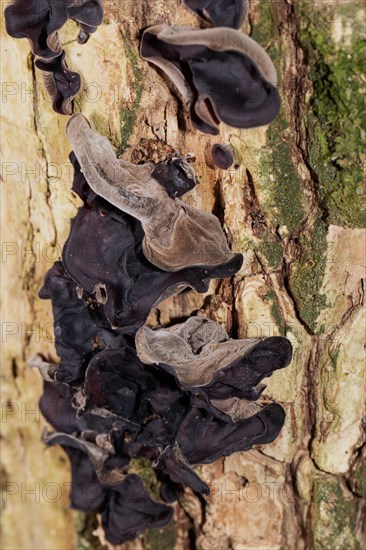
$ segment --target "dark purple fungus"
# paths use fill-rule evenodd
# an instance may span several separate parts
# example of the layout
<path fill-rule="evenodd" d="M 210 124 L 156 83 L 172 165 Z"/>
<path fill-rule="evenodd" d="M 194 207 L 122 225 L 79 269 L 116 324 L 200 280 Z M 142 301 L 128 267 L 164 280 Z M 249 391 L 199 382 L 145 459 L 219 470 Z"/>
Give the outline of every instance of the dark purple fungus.
<path fill-rule="evenodd" d="M 78 414 L 83 414 L 102 409 L 107 410 L 125 423 L 126 430 L 130 433 L 131 441 L 149 445 L 164 446 L 170 443 L 179 426 L 189 405 L 189 395 L 178 387 L 174 378 L 168 375 L 161 369 L 150 368 L 143 365 L 136 355 L 136 351 L 131 346 L 124 346 L 114 350 L 105 350 L 97 354 L 90 363 L 86 373 L 83 391 L 86 400 Z M 164 417 L 165 421 L 155 426 L 154 421 Z"/>
<path fill-rule="evenodd" d="M 237 451 L 249 450 L 254 445 L 269 443 L 276 438 L 284 422 L 285 414 L 280 405 L 250 402 L 244 397 L 246 389 L 288 362 L 291 348 L 283 339 L 264 339 L 261 349 L 257 344 L 244 356 L 251 358 L 251 367 L 256 373 L 245 377 L 239 372 L 232 373 L 235 380 L 234 388 L 238 396 L 233 397 L 229 391 L 212 400 L 208 391 L 215 385 L 215 375 L 212 383 L 198 388 L 183 388 L 174 375 L 157 365 L 144 365 L 132 345 L 120 343 L 119 348 L 102 350 L 92 358 L 85 373 L 85 382 L 75 387 L 52 381 L 45 381 L 40 406 L 42 413 L 57 432 L 44 434 L 44 440 L 47 445 L 61 444 L 68 455 L 72 466 L 71 503 L 80 510 L 101 512 L 107 540 L 114 544 L 121 543 L 147 528 L 165 525 L 171 519 L 172 509 L 152 500 L 146 492 L 139 477 L 129 474 L 130 458 L 142 458 L 150 460 L 160 482 L 160 494 L 167 503 L 178 499 L 183 486 L 188 486 L 197 493 L 208 494 L 209 488 L 194 471 L 194 465 L 205 464 Z M 215 344 L 225 340 L 225 331 L 215 322 L 192 318 L 194 322 L 181 325 L 177 331 L 183 340 L 188 337 L 190 346 L 200 354 L 211 342 L 212 370 L 217 373 L 215 361 Z M 47 379 L 52 378 L 52 366 L 39 360 L 34 362 Z M 156 338 L 163 348 L 169 343 L 162 331 L 156 331 Z M 172 346 L 178 349 L 177 358 L 182 360 L 182 348 L 173 341 Z M 225 368 L 222 363 L 222 372 L 229 372 L 232 367 Z"/>
<path fill-rule="evenodd" d="M 80 419 L 71 404 L 75 391 L 64 384 L 45 382 L 43 395 L 40 402 L 42 414 L 53 427 L 65 433 L 48 432 L 43 435 L 44 442 L 48 445 L 60 444 L 68 456 L 71 465 L 72 479 L 70 490 L 70 500 L 72 507 L 87 512 L 98 512 L 102 514 L 102 521 L 107 540 L 114 544 L 120 544 L 134 537 L 145 529 L 162 527 L 171 520 L 173 512 L 171 508 L 153 500 L 144 488 L 140 476 L 128 474 L 126 469 L 129 459 L 115 447 L 108 434 L 118 432 L 118 423 L 113 416 L 85 414 Z"/>
<path fill-rule="evenodd" d="M 208 495 L 210 492 L 209 488 L 200 478 L 186 458 L 183 454 L 179 444 L 176 442 L 172 445 L 167 446 L 154 463 L 154 467 L 158 468 L 177 486 L 187 486 L 197 493 Z M 166 495 L 168 499 L 175 497 Z"/>
<path fill-rule="evenodd" d="M 67 68 L 61 43 L 58 36 L 58 32 L 69 18 L 78 23 L 80 30 L 78 39 L 79 43 L 85 43 L 89 37 L 102 22 L 103 14 L 103 5 L 101 0 L 16 0 L 5 9 L 5 21 L 8 34 L 16 38 L 27 38 L 30 42 L 32 51 L 36 58 L 35 65 L 42 71 L 47 91 L 50 95 L 53 103 L 53 109 L 59 114 L 71 115 L 72 111 L 72 100 L 80 89 L 80 76 Z"/>
<path fill-rule="evenodd" d="M 242 260 L 241 254 L 233 255 L 232 259 L 218 266 L 210 266 L 186 268 L 172 273 L 159 269 L 146 259 L 142 249 L 144 234 L 141 224 L 137 220 L 95 195 L 87 183 L 74 155 L 71 158 L 75 169 L 73 189 L 85 201 L 85 206 L 79 209 L 76 217 L 72 220 L 70 233 L 63 250 L 63 265 L 67 273 L 79 287 L 83 289 L 102 305 L 111 326 L 117 327 L 123 332 L 133 335 L 139 327 L 143 325 L 152 308 L 162 300 L 188 287 L 204 293 L 208 288 L 209 280 L 218 277 L 223 278 L 233 276 L 241 266 Z M 171 181 L 174 186 L 176 179 L 172 177 Z"/>
<path fill-rule="evenodd" d="M 226 144 L 214 144 L 211 149 L 211 153 L 212 159 L 215 165 L 219 168 L 223 170 L 227 170 L 233 165 L 235 158 L 232 147 Z"/>
<path fill-rule="evenodd" d="M 16 38 L 26 38 L 30 41 L 33 54 L 45 60 L 57 57 L 61 52 L 61 47 L 57 32 L 61 29 L 69 17 L 77 22 L 81 30 L 87 34 L 93 33 L 102 22 L 103 14 L 103 5 L 101 0 L 15 0 L 12 4 L 6 7 L 5 14 L 6 29 L 9 35 Z"/>
<path fill-rule="evenodd" d="M 225 396 L 211 401 L 209 394 L 204 392 L 210 386 L 203 386 L 200 390 L 180 388 L 174 377 L 155 366 L 147 366 L 140 362 L 133 348 L 126 347 L 116 350 L 106 350 L 99 353 L 91 362 L 86 373 L 86 379 L 83 392 L 85 396 L 84 412 L 91 412 L 104 409 L 117 416 L 122 422 L 127 420 L 126 428 L 130 435 L 131 446 L 128 452 L 133 456 L 140 456 L 153 460 L 155 465 L 174 482 L 188 485 L 195 491 L 206 492 L 204 488 L 191 468 L 191 464 L 211 461 L 212 455 L 225 456 L 224 445 L 220 440 L 219 433 L 228 433 L 227 437 L 238 450 L 246 450 L 258 441 L 262 444 L 276 438 L 285 417 L 282 408 L 278 406 L 266 412 L 267 407 L 243 399 L 247 388 L 263 378 L 262 365 L 258 367 L 260 374 L 249 375 L 250 367 L 246 369 L 247 377 L 238 382 L 237 394 L 241 397 L 231 397 L 229 390 Z M 193 439 L 192 445 L 199 446 L 200 431 L 197 427 L 196 436 L 186 433 L 189 425 L 198 427 L 200 422 L 205 426 L 218 435 L 212 436 L 207 457 L 196 459 L 196 455 L 187 454 L 185 449 L 191 449 L 188 439 Z M 265 368 L 266 376 L 271 373 L 270 368 Z M 280 366 L 284 366 L 285 361 L 282 357 Z M 174 445 L 177 441 L 180 447 Z"/>
<path fill-rule="evenodd" d="M 172 198 L 152 175 L 153 168 L 150 164 L 136 165 L 117 158 L 109 141 L 92 130 L 86 118 L 80 114 L 76 114 L 70 120 L 67 126 L 67 134 L 87 182 L 94 192 L 116 207 L 139 220 L 144 231 L 142 247 L 145 256 L 154 265 L 165 271 L 175 272 L 185 268 L 197 266 L 217 266 L 233 260 L 235 255 L 229 248 L 219 220 L 212 214 L 195 208 L 180 200 Z"/>
<path fill-rule="evenodd" d="M 247 9 L 247 0 L 183 0 L 184 5 L 204 20 L 212 24 L 217 27 L 229 27 L 239 29 L 244 21 Z"/>
<path fill-rule="evenodd" d="M 113 486 L 113 490 L 109 495 L 108 503 L 102 513 L 102 523 L 107 540 L 112 544 L 120 544 L 125 541 L 134 539 L 140 533 L 144 530 L 150 528 L 160 528 L 169 523 L 173 516 L 173 509 L 161 503 L 154 501 L 148 494 L 140 477 L 130 473 L 120 484 Z"/>
<path fill-rule="evenodd" d="M 103 4 L 102 0 L 68 0 L 67 17 L 78 23 L 82 33 L 91 34 L 95 32 L 98 26 L 102 23 L 103 17 Z"/>
<path fill-rule="evenodd" d="M 61 361 L 56 370 L 56 380 L 69 383 L 78 381 L 82 378 L 88 363 L 95 352 L 107 346 L 116 345 L 114 342 L 118 335 L 113 333 L 109 323 L 105 316 L 103 309 L 94 298 L 83 292 L 65 272 L 61 262 L 56 262 L 52 268 L 47 273 L 44 284 L 39 293 L 41 299 L 51 299 L 54 319 L 54 329 L 56 349 Z"/>
<path fill-rule="evenodd" d="M 271 443 L 278 435 L 283 425 L 285 418 L 285 412 L 281 406 L 273 403 L 263 407 L 256 414 L 235 423 L 226 422 L 218 419 L 211 413 L 205 409 L 192 408 L 181 425 L 176 439 L 188 461 L 192 464 L 206 464 L 239 451 L 247 451 L 254 445 Z"/>
<path fill-rule="evenodd" d="M 49 61 L 35 60 L 36 67 L 41 70 L 46 89 L 52 100 L 53 110 L 59 114 L 71 115 L 73 111 L 72 106 L 72 101 L 79 91 L 81 83 L 79 74 L 68 69 L 65 60 L 65 54 L 63 51 L 61 55 Z"/>
<path fill-rule="evenodd" d="M 223 122 L 237 128 L 251 128 L 269 124 L 278 114 L 280 107 L 280 98 L 276 86 L 277 80 L 276 71 L 271 60 L 263 48 L 244 33 L 229 28 L 199 29 L 161 24 L 147 29 L 143 34 L 141 46 L 141 57 L 159 67 L 173 82 L 188 105 L 193 126 L 203 132 L 215 135 L 219 134 L 219 123 Z"/>
<path fill-rule="evenodd" d="M 64 0 L 56 1 L 52 3 L 48 0 L 17 0 L 12 4 L 7 6 L 4 12 L 7 33 L 14 38 L 26 38 L 30 41 L 33 54 L 44 59 L 52 59 L 61 53 L 61 46 L 57 32 L 66 22 L 67 18 Z"/>
<path fill-rule="evenodd" d="M 180 197 L 194 188 L 196 184 L 196 180 L 194 171 L 188 163 L 184 159 L 177 157 L 173 157 L 166 162 L 162 162 L 155 166 L 151 174 L 153 178 L 157 180 L 164 188 L 170 197 L 174 198 L 176 197 Z"/>
<path fill-rule="evenodd" d="M 226 392 L 234 392 L 236 387 L 240 391 L 256 387 L 264 377 L 268 376 L 275 370 L 284 368 L 290 363 L 292 356 L 292 346 L 288 339 L 281 337 L 273 337 L 261 339 L 230 339 L 224 329 L 217 323 L 201 317 L 191 317 L 185 323 L 176 325 L 167 329 L 151 329 L 145 326 L 140 329 L 136 337 L 136 349 L 141 360 L 146 364 L 158 364 L 162 366 L 177 378 L 182 387 L 189 388 L 204 386 L 212 391 L 212 397 L 227 397 Z M 229 390 L 223 389 L 220 395 L 220 388 L 230 386 Z"/>

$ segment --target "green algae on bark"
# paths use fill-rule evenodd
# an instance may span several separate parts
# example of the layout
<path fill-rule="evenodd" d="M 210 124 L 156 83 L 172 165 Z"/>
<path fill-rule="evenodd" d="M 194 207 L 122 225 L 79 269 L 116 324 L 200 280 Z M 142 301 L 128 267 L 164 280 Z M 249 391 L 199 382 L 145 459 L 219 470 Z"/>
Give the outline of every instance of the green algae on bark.
<path fill-rule="evenodd" d="M 318 179 L 319 193 L 322 208 L 326 211 L 329 223 L 352 227 L 366 227 L 366 208 L 364 198 L 364 178 L 363 165 L 365 161 L 365 154 L 363 144 L 366 135 L 365 100 L 365 73 L 366 43 L 359 26 L 355 25 L 349 44 L 345 43 L 338 44 L 332 39 L 331 18 L 322 15 L 321 9 L 316 18 L 308 3 L 300 3 L 296 6 L 301 24 L 299 38 L 309 69 L 309 77 L 313 84 L 312 94 L 309 103 L 309 112 L 307 118 L 307 143 L 309 162 Z M 344 5 L 339 4 L 337 15 L 342 26 Z M 356 20 L 356 6 L 359 2 L 352 2 L 353 19 Z"/>
<path fill-rule="evenodd" d="M 131 46 L 126 38 L 122 36 L 126 57 L 129 63 L 133 78 L 134 94 L 134 98 L 131 105 L 121 110 L 120 113 L 121 141 L 117 151 L 117 155 L 121 155 L 125 150 L 128 144 L 130 138 L 135 128 L 143 90 L 141 71 L 138 65 L 139 56 L 138 55 Z"/>
<path fill-rule="evenodd" d="M 145 531 L 143 537 L 145 550 L 172 550 L 175 548 L 176 538 L 176 527 L 175 522 L 173 519 L 166 527 L 158 529 L 152 529 Z"/>
<path fill-rule="evenodd" d="M 321 311 L 327 304 L 327 300 L 325 295 L 320 293 L 326 266 L 327 256 L 327 225 L 320 219 L 318 219 L 309 233 L 304 233 L 299 236 L 299 244 L 301 248 L 301 255 L 297 261 L 293 263 L 289 281 L 292 292 L 301 318 L 306 324 L 312 332 L 322 331 L 318 329 L 317 323 L 317 319 Z"/>
<path fill-rule="evenodd" d="M 268 299 L 271 303 L 271 310 L 272 316 L 275 322 L 279 332 L 280 337 L 281 336 L 285 336 L 286 334 L 286 327 L 283 319 L 281 313 L 280 309 L 276 300 L 276 296 L 272 290 L 271 290 L 267 292 L 266 299 Z"/>
<path fill-rule="evenodd" d="M 150 461 L 144 458 L 133 458 L 130 462 L 128 468 L 128 474 L 135 474 L 139 475 L 142 479 L 145 487 L 150 494 L 151 494 L 152 498 L 160 500 L 157 477 L 153 468 Z"/>
<path fill-rule="evenodd" d="M 98 526 L 98 522 L 95 514 L 89 513 L 85 513 L 75 510 L 74 509 L 73 513 L 75 529 L 77 539 L 76 546 L 77 550 L 104 550 L 105 546 L 101 544 L 98 536 L 93 534 Z"/>
<path fill-rule="evenodd" d="M 313 492 L 312 519 L 312 541 L 314 550 L 329 550 L 333 549 L 344 550 L 361 550 L 361 546 L 359 541 L 356 537 L 357 530 L 357 504 L 342 482 L 338 478 L 331 476 L 320 476 L 314 480 Z"/>

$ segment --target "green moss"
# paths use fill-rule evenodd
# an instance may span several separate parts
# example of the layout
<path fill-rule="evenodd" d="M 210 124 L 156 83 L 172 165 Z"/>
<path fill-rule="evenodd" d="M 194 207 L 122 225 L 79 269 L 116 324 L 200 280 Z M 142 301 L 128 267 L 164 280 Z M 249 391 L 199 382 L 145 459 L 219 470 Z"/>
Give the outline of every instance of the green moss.
<path fill-rule="evenodd" d="M 361 498 L 366 499 L 366 456 L 363 456 L 361 460 L 356 468 L 353 473 L 353 481 L 355 490 L 357 494 L 361 496 Z"/>
<path fill-rule="evenodd" d="M 354 499 L 345 499 L 339 480 L 327 476 L 316 478 L 314 484 L 314 493 L 312 515 L 312 522 L 313 526 L 312 533 L 314 550 L 359 550 L 360 546 L 355 536 L 357 512 Z"/>
<path fill-rule="evenodd" d="M 174 550 L 175 542 L 176 537 L 174 520 L 164 528 L 147 530 L 143 533 L 144 546 L 145 550 Z M 159 485 L 154 471 L 149 460 L 142 458 L 135 458 L 130 461 L 128 469 L 129 474 L 133 473 L 141 476 L 145 487 L 155 500 L 160 500 L 159 491 Z"/>
<path fill-rule="evenodd" d="M 137 118 L 138 110 L 140 105 L 143 89 L 141 72 L 138 65 L 139 56 L 131 46 L 126 38 L 123 38 L 123 41 L 125 50 L 125 54 L 131 69 L 134 81 L 134 100 L 130 106 L 120 111 L 121 141 L 117 151 L 117 155 L 121 155 L 127 147 L 130 138 L 134 130 Z"/>
<path fill-rule="evenodd" d="M 266 295 L 266 298 L 272 302 L 272 305 L 271 310 L 272 316 L 278 328 L 280 336 L 285 336 L 286 332 L 286 328 L 278 305 L 273 291 L 269 291 Z"/>
<path fill-rule="evenodd" d="M 359 27 L 355 26 L 352 32 L 351 45 L 341 44 L 337 46 L 331 39 L 331 18 L 323 17 L 321 12 L 314 18 L 314 12 L 309 10 L 307 3 L 298 3 L 297 7 L 302 23 L 302 28 L 299 37 L 307 58 L 310 72 L 309 76 L 313 83 L 313 92 L 310 100 L 307 124 L 308 135 L 307 144 L 310 164 L 318 178 L 320 199 L 323 207 L 329 214 L 329 222 L 351 227 L 366 227 L 366 205 L 364 199 L 364 185 L 362 164 L 365 158 L 363 144 L 366 135 L 365 98 L 365 72 L 366 42 L 361 36 Z M 352 3 L 353 20 L 356 19 L 355 3 Z M 337 14 L 342 25 L 342 11 Z"/>
<path fill-rule="evenodd" d="M 261 243 L 258 250 L 264 255 L 268 263 L 271 268 L 278 268 L 281 261 L 283 257 L 283 247 L 281 243 L 277 241 L 272 241 L 266 240 Z"/>
<path fill-rule="evenodd" d="M 151 494 L 153 498 L 160 500 L 159 493 L 158 483 L 155 472 L 149 460 L 142 458 L 135 458 L 130 461 L 128 469 L 128 474 L 135 474 L 139 475 L 142 479 L 145 487 Z"/>
<path fill-rule="evenodd" d="M 168 525 L 161 529 L 153 529 L 149 530 L 144 533 L 144 550 L 174 550 L 175 546 L 176 539 L 175 522 L 173 521 Z"/>
<path fill-rule="evenodd" d="M 300 244 L 302 253 L 299 261 L 294 263 L 290 278 L 290 283 L 291 289 L 295 297 L 299 312 L 301 317 L 313 332 L 317 332 L 318 328 L 316 322 L 320 312 L 326 305 L 326 296 L 320 293 L 326 266 L 327 236 L 327 226 L 322 220 L 318 219 L 315 223 L 311 233 L 300 235 Z"/>
<path fill-rule="evenodd" d="M 285 227 L 289 233 L 297 229 L 303 220 L 304 217 L 302 184 L 292 162 L 290 146 L 290 132 L 287 123 L 281 114 L 269 127 L 267 133 L 267 140 L 269 151 L 263 152 L 261 160 L 261 183 L 265 188 L 270 198 L 264 205 L 267 217 L 271 222 L 274 227 Z"/>
<path fill-rule="evenodd" d="M 93 533 L 98 526 L 95 514 L 86 514 L 82 512 L 77 511 L 73 511 L 74 522 L 77 539 L 76 550 L 102 550 L 106 547 L 100 543 L 99 538 L 93 535 Z"/>
<path fill-rule="evenodd" d="M 258 16 L 256 21 L 252 29 L 251 36 L 254 40 L 263 45 L 274 37 L 278 32 L 275 24 L 272 3 L 270 2 L 265 2 L 258 6 Z"/>

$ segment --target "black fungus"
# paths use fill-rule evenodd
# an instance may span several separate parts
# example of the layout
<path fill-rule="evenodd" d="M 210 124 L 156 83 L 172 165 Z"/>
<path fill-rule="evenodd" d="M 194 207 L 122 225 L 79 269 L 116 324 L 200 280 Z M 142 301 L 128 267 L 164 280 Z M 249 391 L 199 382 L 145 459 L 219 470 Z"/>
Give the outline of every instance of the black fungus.
<path fill-rule="evenodd" d="M 30 42 L 32 51 L 36 58 L 35 66 L 42 70 L 47 90 L 51 97 L 54 109 L 57 113 L 68 115 L 72 113 L 72 101 L 80 88 L 80 76 L 67 68 L 58 32 L 64 25 L 68 19 L 74 20 L 78 25 L 80 29 L 78 40 L 81 44 L 87 42 L 89 35 L 95 31 L 102 21 L 103 15 L 103 7 L 102 0 L 16 0 L 4 10 L 6 29 L 9 35 L 16 38 L 27 38 Z"/>
<path fill-rule="evenodd" d="M 213 214 L 196 208 L 177 198 L 172 198 L 158 180 L 152 176 L 154 165 L 147 163 L 139 165 L 117 158 L 112 146 L 108 139 L 93 131 L 87 119 L 80 113 L 74 115 L 68 122 L 66 131 L 87 182 L 94 192 L 122 211 L 140 221 L 144 232 L 142 247 L 144 255 L 155 266 L 165 271 L 174 272 L 197 266 L 219 266 L 231 261 L 236 257 L 229 247 L 220 222 Z M 193 170 L 184 160 L 183 165 L 187 164 L 187 171 L 193 174 Z"/>
<path fill-rule="evenodd" d="M 215 165 L 219 168 L 223 170 L 228 170 L 233 164 L 235 159 L 234 155 L 233 150 L 229 145 L 223 144 L 214 144 L 211 149 L 211 153 L 212 159 Z"/>
<path fill-rule="evenodd" d="M 247 0 L 183 0 L 184 5 L 204 20 L 211 23 L 217 27 L 229 27 L 239 29 L 241 26 L 245 17 L 247 8 Z"/>
<path fill-rule="evenodd" d="M 189 107 L 193 126 L 203 132 L 218 135 L 220 122 L 239 128 L 252 128 L 268 124 L 277 116 L 280 106 L 280 97 L 276 87 L 277 77 L 272 61 L 261 46 L 245 34 L 231 28 L 197 29 L 186 27 L 173 27 L 163 24 L 146 29 L 143 35 L 141 46 L 141 57 L 159 67 L 174 83 Z"/>
<path fill-rule="evenodd" d="M 81 82 L 79 74 L 68 69 L 66 64 L 64 51 L 60 55 L 47 62 L 39 59 L 35 61 L 36 67 L 41 70 L 45 85 L 47 91 L 52 100 L 53 110 L 59 114 L 72 114 L 72 102 L 80 89 Z"/>
<path fill-rule="evenodd" d="M 70 493 L 71 505 L 81 511 L 100 513 L 106 538 L 112 544 L 120 544 L 135 537 L 146 529 L 163 527 L 171 520 L 174 509 L 166 504 L 179 499 L 185 486 L 202 495 L 208 495 L 211 489 L 199 476 L 195 467 L 234 453 L 271 442 L 277 437 L 286 418 L 281 405 L 260 401 L 264 379 L 290 363 L 292 352 L 291 342 L 281 337 L 235 340 L 216 322 L 200 317 L 190 317 L 187 321 L 168 328 L 150 329 L 144 325 L 151 310 L 159 301 L 187 287 L 204 292 L 211 278 L 233 276 L 241 267 L 242 255 L 232 253 L 228 260 L 214 265 L 185 265 L 177 271 L 164 270 L 147 260 L 144 245 L 145 227 L 139 219 L 139 200 L 132 201 L 135 217 L 96 192 L 92 175 L 97 175 L 107 185 L 110 173 L 122 167 L 125 181 L 116 178 L 113 192 L 125 195 L 124 187 L 135 186 L 133 192 L 145 200 L 144 183 L 153 180 L 152 189 L 169 204 L 196 184 L 194 173 L 183 158 L 173 157 L 160 164 L 135 165 L 117 160 L 109 144 L 106 159 L 94 165 L 95 173 L 89 171 L 84 144 L 79 150 L 82 167 L 74 154 L 70 156 L 74 169 L 73 189 L 84 202 L 71 224 L 70 234 L 63 249 L 62 259 L 49 270 L 40 293 L 40 298 L 50 298 L 52 302 L 56 348 L 61 362 L 56 366 L 39 358 L 32 363 L 44 378 L 44 391 L 40 401 L 41 412 L 54 430 L 44 432 L 43 441 L 48 445 L 61 445 L 70 459 L 72 478 Z M 159 502 L 149 495 L 140 476 L 136 474 L 136 460 L 149 461 Z M 106 140 L 93 133 L 91 143 L 102 151 Z M 150 196 L 141 207 L 148 212 Z M 87 119 L 75 117 L 84 124 Z M 179 208 L 187 207 L 181 200 Z"/>

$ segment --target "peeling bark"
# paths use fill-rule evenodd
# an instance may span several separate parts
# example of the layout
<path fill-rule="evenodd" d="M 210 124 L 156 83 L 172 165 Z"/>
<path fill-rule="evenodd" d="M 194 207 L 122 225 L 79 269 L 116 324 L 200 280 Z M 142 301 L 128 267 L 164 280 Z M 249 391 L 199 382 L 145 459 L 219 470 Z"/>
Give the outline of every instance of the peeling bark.
<path fill-rule="evenodd" d="M 366 236 L 358 167 L 358 90 L 363 86 L 357 63 L 365 11 L 362 2 L 251 1 L 243 28 L 267 49 L 279 72 L 283 108 L 278 120 L 267 128 L 239 131 L 223 126 L 219 140 L 193 131 L 181 101 L 160 73 L 141 61 L 138 54 L 140 29 L 159 23 L 198 25 L 198 20 L 176 0 L 154 2 L 105 0 L 106 12 L 103 24 L 84 47 L 76 43 L 72 21 L 60 33 L 71 66 L 82 75 L 82 90 L 75 104 L 116 147 L 122 157 L 136 162 L 144 159 L 160 160 L 173 150 L 194 154 L 200 183 L 187 197 L 189 204 L 214 212 L 221 220 L 232 248 L 245 254 L 243 268 L 233 280 L 212 282 L 205 296 L 187 291 L 164 302 L 149 316 L 149 325 L 164 325 L 200 311 L 224 325 L 232 337 L 286 335 L 294 345 L 295 359 L 287 371 L 274 373 L 265 394 L 284 406 L 288 415 L 282 434 L 272 445 L 239 454 L 200 468 L 203 479 L 211 486 L 212 494 L 205 500 L 187 491 L 176 509 L 173 526 L 146 534 L 120 548 L 137 550 L 198 548 L 203 549 L 362 549 L 366 544 L 362 526 L 365 509 L 364 361 L 365 327 L 364 289 Z M 2 447 L 4 548 L 101 548 L 97 519 L 67 509 L 69 472 L 66 458 L 58 448 L 44 450 L 40 440 L 43 423 L 35 406 L 42 388 L 37 375 L 26 367 L 26 361 L 37 352 L 55 361 L 50 304 L 36 298 L 45 272 L 59 256 L 79 201 L 70 191 L 71 177 L 65 128 L 67 118 L 54 114 L 26 42 L 13 40 L 2 31 L 2 52 L 10 62 L 3 68 L 2 261 L 2 343 Z M 218 141 L 232 145 L 240 167 L 224 172 L 214 168 L 210 155 L 211 146 Z M 354 125 L 350 128 L 337 101 L 347 102 Z M 135 470 L 151 482 L 151 471 L 139 462 Z M 355 68 L 348 84 L 348 57 L 352 53 Z M 344 99 L 335 92 L 344 85 Z"/>

